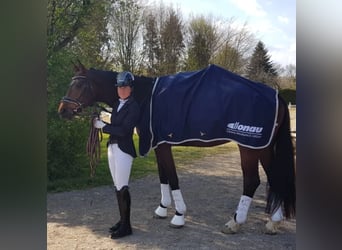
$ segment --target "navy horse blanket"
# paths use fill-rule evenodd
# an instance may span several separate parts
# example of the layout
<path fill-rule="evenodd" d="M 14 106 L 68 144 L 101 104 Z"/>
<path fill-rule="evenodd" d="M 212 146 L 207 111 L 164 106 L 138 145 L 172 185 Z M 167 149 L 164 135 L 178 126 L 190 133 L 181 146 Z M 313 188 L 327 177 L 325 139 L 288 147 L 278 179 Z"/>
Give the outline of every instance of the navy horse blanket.
<path fill-rule="evenodd" d="M 179 144 L 190 141 L 201 141 L 205 142 L 221 140 L 234 141 L 243 146 L 256 149 L 268 146 L 271 141 L 276 124 L 278 105 L 278 92 L 267 85 L 249 80 L 215 65 L 211 65 L 202 70 L 190 72 L 183 72 L 173 75 L 164 76 L 157 79 L 152 92 L 151 99 L 145 113 L 147 113 L 140 129 L 143 133 L 140 137 L 140 143 L 139 147 L 140 155 L 146 155 L 150 150 L 162 143 Z"/>

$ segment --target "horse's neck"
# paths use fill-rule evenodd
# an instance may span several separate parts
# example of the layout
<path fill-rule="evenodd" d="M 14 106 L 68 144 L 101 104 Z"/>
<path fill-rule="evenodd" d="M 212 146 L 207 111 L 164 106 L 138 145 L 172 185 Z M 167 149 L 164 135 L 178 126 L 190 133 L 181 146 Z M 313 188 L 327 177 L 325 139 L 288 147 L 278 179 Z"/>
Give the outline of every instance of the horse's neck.
<path fill-rule="evenodd" d="M 117 73 L 115 72 L 96 70 L 89 70 L 89 75 L 92 80 L 93 84 L 94 97 L 94 101 L 97 103 L 104 103 L 110 106 L 118 99 L 118 97 L 115 85 L 113 79 L 117 79 L 116 78 Z"/>
<path fill-rule="evenodd" d="M 110 106 L 118 99 L 117 91 L 114 82 L 116 78 L 117 72 L 108 71 L 104 71 L 92 70 L 91 73 L 94 85 L 95 102 L 99 102 L 104 103 Z M 145 77 L 135 76 L 135 80 L 133 96 L 140 105 L 144 104 L 148 100 L 150 99 L 154 83 L 154 79 L 149 77 Z"/>
<path fill-rule="evenodd" d="M 102 89 L 101 85 L 98 93 L 99 93 L 96 98 L 96 102 L 99 102 L 104 103 L 110 106 L 113 105 L 113 104 L 118 98 L 117 92 L 115 87 L 105 86 Z"/>
<path fill-rule="evenodd" d="M 145 103 L 150 100 L 154 83 L 154 79 L 149 77 L 136 77 L 135 81 L 134 92 L 134 96 L 137 102 L 141 105 Z"/>

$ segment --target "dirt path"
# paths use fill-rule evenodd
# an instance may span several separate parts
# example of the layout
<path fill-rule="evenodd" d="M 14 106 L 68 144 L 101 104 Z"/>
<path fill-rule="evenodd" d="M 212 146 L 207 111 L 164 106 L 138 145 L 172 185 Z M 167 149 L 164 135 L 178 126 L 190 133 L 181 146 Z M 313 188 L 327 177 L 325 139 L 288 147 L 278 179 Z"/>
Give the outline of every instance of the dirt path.
<path fill-rule="evenodd" d="M 137 180 L 131 181 L 130 188 L 132 199 L 132 206 L 131 217 L 133 229 L 133 235 L 117 240 L 111 240 L 107 229 L 118 219 L 118 208 L 113 188 L 109 186 L 104 186 L 82 191 L 74 191 L 47 195 L 47 246 L 48 250 L 91 249 L 237 249 L 241 250 L 258 249 L 296 249 L 296 220 L 285 221 L 281 227 L 279 234 L 272 236 L 263 233 L 264 225 L 268 217 L 264 214 L 265 200 L 265 177 L 261 170 L 262 185 L 258 188 L 251 206 L 247 223 L 243 227 L 241 233 L 233 235 L 227 235 L 220 232 L 221 228 L 229 219 L 235 210 L 242 192 L 242 178 L 238 151 L 206 158 L 186 166 L 179 166 L 178 171 L 182 192 L 188 209 L 186 217 L 186 225 L 180 229 L 169 228 L 168 224 L 175 210 L 170 209 L 167 219 L 152 219 L 153 213 L 160 200 L 160 192 L 158 176 L 150 176 Z"/>

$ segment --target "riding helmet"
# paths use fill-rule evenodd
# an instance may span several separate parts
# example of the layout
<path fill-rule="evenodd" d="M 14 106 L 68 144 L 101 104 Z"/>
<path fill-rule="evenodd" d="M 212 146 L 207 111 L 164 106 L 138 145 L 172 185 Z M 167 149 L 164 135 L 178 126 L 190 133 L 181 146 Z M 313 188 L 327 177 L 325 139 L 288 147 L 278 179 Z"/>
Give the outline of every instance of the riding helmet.
<path fill-rule="evenodd" d="M 120 87 L 127 86 L 133 87 L 133 85 L 134 77 L 132 73 L 128 71 L 123 71 L 117 75 L 117 83 L 115 85 L 116 87 Z"/>

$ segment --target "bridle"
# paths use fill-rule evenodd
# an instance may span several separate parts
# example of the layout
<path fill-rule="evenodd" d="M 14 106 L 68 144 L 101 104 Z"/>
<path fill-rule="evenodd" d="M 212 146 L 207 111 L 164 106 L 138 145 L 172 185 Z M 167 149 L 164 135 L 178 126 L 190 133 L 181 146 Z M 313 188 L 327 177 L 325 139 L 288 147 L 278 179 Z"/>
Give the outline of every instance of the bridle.
<path fill-rule="evenodd" d="M 74 114 L 82 111 L 82 108 L 86 107 L 85 103 L 82 102 L 77 99 L 79 98 L 74 99 L 67 96 L 65 96 L 61 99 L 61 103 L 62 102 L 70 103 L 75 105 L 75 108 L 72 110 Z M 87 78 L 86 76 L 75 76 L 73 77 L 72 78 L 72 84 L 71 82 L 70 87 L 73 85 L 75 80 L 82 79 L 86 79 L 86 84 L 87 84 L 86 88 L 83 89 L 80 95 L 81 97 L 82 95 L 84 90 L 89 88 L 92 95 L 94 96 L 93 89 L 93 87 L 91 83 Z"/>

